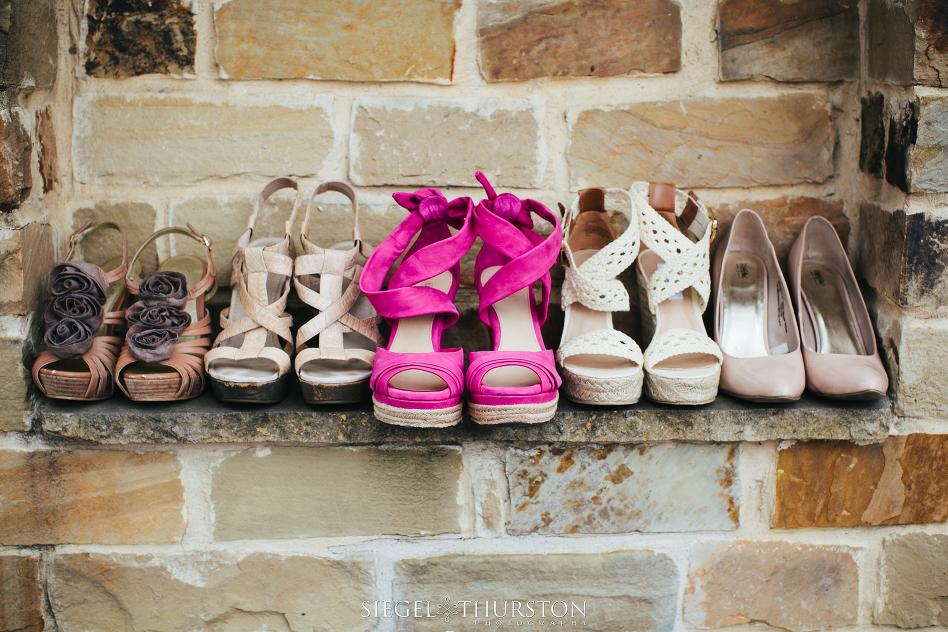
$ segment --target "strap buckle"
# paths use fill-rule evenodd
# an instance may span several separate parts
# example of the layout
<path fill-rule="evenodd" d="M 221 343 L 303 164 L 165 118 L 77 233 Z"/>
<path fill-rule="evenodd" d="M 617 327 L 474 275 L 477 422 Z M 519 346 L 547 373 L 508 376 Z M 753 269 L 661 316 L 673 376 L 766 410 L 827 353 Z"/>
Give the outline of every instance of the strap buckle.
<path fill-rule="evenodd" d="M 203 242 L 207 250 L 212 251 L 212 245 L 211 241 L 209 237 L 203 234 L 201 234 L 201 239 Z"/>

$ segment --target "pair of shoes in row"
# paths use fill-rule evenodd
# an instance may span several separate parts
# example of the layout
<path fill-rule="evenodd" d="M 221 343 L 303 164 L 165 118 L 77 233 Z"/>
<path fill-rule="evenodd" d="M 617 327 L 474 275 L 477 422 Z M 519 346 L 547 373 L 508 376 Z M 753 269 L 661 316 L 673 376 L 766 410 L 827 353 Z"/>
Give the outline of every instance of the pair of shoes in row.
<path fill-rule="evenodd" d="M 209 380 L 219 400 L 270 404 L 284 397 L 292 364 L 308 402 L 355 402 L 367 400 L 375 348 L 382 341 L 376 325 L 380 320 L 358 288 L 357 280 L 370 249 L 359 238 L 358 207 L 354 191 L 344 183 L 330 181 L 319 186 L 311 198 L 301 228 L 302 255 L 296 256 L 290 232 L 303 203 L 297 182 L 287 177 L 271 181 L 255 199 L 247 230 L 239 240 L 233 261 L 231 305 L 221 313 L 222 334 L 211 345 L 211 317 L 205 305 L 217 288 L 210 238 L 191 227 L 161 229 L 148 238 L 129 263 L 127 237 L 115 222 L 89 223 L 70 237 L 70 248 L 65 258 L 50 274 L 49 289 L 52 299 L 46 311 L 46 348 L 33 365 L 33 378 L 41 392 L 52 398 L 91 401 L 112 397 L 115 383 L 133 401 L 162 401 L 190 399 L 201 394 Z M 354 241 L 324 249 L 311 243 L 307 237 L 309 215 L 315 196 L 330 190 L 344 194 L 353 202 Z M 155 239 L 176 233 L 198 241 L 204 247 L 205 258 L 177 254 L 160 263 L 158 270 L 141 280 L 141 254 Z M 254 238 L 256 217 L 269 196 L 287 187 L 298 191 L 283 237 Z M 101 267 L 72 259 L 77 244 L 90 232 L 109 227 L 122 233 L 123 255 Z M 294 346 L 291 317 L 285 310 L 292 282 L 300 299 L 319 312 L 295 333 L 296 362 L 289 358 Z"/>
<path fill-rule="evenodd" d="M 544 347 L 539 327 L 546 320 L 551 284 L 550 271 L 560 251 L 562 236 L 558 216 L 536 200 L 521 200 L 509 193 L 497 194 L 480 171 L 475 175 L 488 196 L 475 205 L 469 196 L 449 201 L 437 189 L 423 189 L 411 194 L 394 194 L 396 202 L 411 213 L 375 250 L 363 269 L 360 286 L 377 311 L 393 325 L 389 345 L 378 350 L 371 378 L 375 417 L 387 424 L 414 427 L 447 427 L 460 422 L 465 390 L 471 419 L 477 424 L 544 423 L 555 415 L 560 384 L 553 352 Z M 491 332 L 492 350 L 469 353 L 467 372 L 462 349 L 442 349 L 442 334 L 460 318 L 453 301 L 460 279 L 460 262 L 478 237 L 484 242 L 475 262 L 475 283 L 479 298 L 478 316 Z M 554 226 L 551 234 L 545 237 L 534 230 L 534 216 Z M 543 288 L 539 301 L 534 297 L 533 285 L 538 281 Z M 398 260 L 402 261 L 386 284 L 385 280 Z"/>
<path fill-rule="evenodd" d="M 185 399 L 197 396 L 204 388 L 204 355 L 210 346 L 211 318 L 204 304 L 216 290 L 216 273 L 211 256 L 211 240 L 191 227 L 161 229 L 149 237 L 130 261 L 127 237 L 118 224 L 107 221 L 96 224 L 88 223 L 71 236 L 65 260 L 51 270 L 48 287 L 51 298 L 44 315 L 47 326 L 45 337 L 46 349 L 39 355 L 32 368 L 33 379 L 40 391 L 51 398 L 93 401 L 112 397 L 115 384 L 132 400 L 157 401 Z M 140 258 L 146 247 L 159 237 L 173 234 L 185 236 L 198 242 L 205 249 L 205 259 L 184 254 L 161 261 L 158 271 L 142 279 Z M 106 270 L 90 263 L 72 260 L 76 245 L 87 235 L 103 228 L 118 230 L 123 242 L 122 255 L 104 264 Z"/>
<path fill-rule="evenodd" d="M 646 396 L 660 403 L 697 405 L 714 401 L 718 389 L 752 401 L 783 402 L 798 400 L 806 387 L 817 394 L 844 399 L 870 399 L 884 396 L 888 381 L 878 353 L 871 322 L 844 250 L 831 224 L 821 217 L 810 218 L 795 243 L 790 258 L 794 294 L 792 304 L 776 255 L 760 218 L 751 210 L 740 211 L 716 252 L 713 276 L 709 253 L 716 226 L 713 214 L 691 193 L 680 191 L 670 184 L 638 182 L 627 192 L 621 189 L 588 189 L 581 192 L 566 215 L 564 246 L 566 273 L 561 300 L 566 314 L 558 358 L 567 398 L 586 404 L 631 404 L 639 400 L 644 382 Z M 629 295 L 617 276 L 635 261 L 643 335 L 650 343 L 643 355 L 636 342 L 612 327 L 612 312 L 629 310 Z M 713 291 L 714 297 L 714 340 L 707 335 L 702 317 Z M 623 214 L 630 224 L 616 239 L 609 217 Z"/>

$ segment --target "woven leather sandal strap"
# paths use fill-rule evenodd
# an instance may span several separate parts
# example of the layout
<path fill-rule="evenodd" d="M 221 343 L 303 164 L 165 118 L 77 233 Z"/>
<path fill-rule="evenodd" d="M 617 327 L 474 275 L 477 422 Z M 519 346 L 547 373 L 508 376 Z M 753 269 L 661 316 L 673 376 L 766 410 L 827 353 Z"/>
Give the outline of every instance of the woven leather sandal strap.
<path fill-rule="evenodd" d="M 690 329 L 669 329 L 655 337 L 649 345 L 644 355 L 644 367 L 646 371 L 651 371 L 659 362 L 675 356 L 686 354 L 704 354 L 714 357 L 720 365 L 723 361 L 723 356 L 719 346 L 702 332 L 698 332 Z"/>
<path fill-rule="evenodd" d="M 107 394 L 114 376 L 117 359 L 119 355 L 122 343 L 122 338 L 111 336 L 99 336 L 94 339 L 92 348 L 79 358 L 88 366 L 90 373 L 90 380 L 84 396 L 87 399 L 97 399 Z M 33 381 L 45 396 L 46 390 L 39 372 L 47 366 L 62 360 L 45 349 L 37 358 L 32 368 Z"/>
<path fill-rule="evenodd" d="M 575 263 L 572 252 L 568 244 L 568 237 L 580 207 L 579 195 L 574 200 L 564 222 L 563 252 L 567 263 L 561 297 L 561 304 L 564 308 L 574 302 L 599 311 L 628 311 L 630 307 L 629 295 L 623 283 L 615 278 L 635 262 L 640 246 L 639 222 L 633 211 L 632 202 L 628 192 L 622 189 L 606 188 L 605 211 L 611 215 L 617 213 L 624 215 L 629 223 L 621 235 L 578 266 Z"/>
<path fill-rule="evenodd" d="M 89 221 L 69 237 L 69 248 L 63 260 L 65 262 L 71 260 L 77 245 L 89 234 L 101 228 L 112 228 L 118 231 L 122 237 L 123 247 L 121 264 L 115 268 L 107 272 L 103 271 L 106 282 L 110 284 L 126 275 L 129 269 L 129 249 L 127 236 L 122 228 L 116 222 L 110 221 L 105 221 L 94 223 Z"/>
<path fill-rule="evenodd" d="M 582 354 L 605 355 L 627 359 L 639 365 L 643 364 L 643 354 L 638 344 L 631 338 L 625 334 L 613 329 L 602 329 L 586 332 L 569 340 L 558 349 L 556 353 L 557 360 L 561 363 L 569 357 Z"/>

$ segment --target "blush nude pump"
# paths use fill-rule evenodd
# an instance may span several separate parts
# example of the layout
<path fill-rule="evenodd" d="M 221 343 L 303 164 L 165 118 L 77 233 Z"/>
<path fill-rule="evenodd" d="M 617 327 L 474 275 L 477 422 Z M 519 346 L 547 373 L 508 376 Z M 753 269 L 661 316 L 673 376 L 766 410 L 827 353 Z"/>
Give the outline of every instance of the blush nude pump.
<path fill-rule="evenodd" d="M 749 401 L 777 403 L 795 401 L 802 395 L 805 385 L 804 364 L 794 313 L 786 283 L 762 221 L 756 213 L 745 209 L 738 213 L 716 251 L 713 264 L 714 298 L 714 336 L 722 350 L 723 358 L 720 390 Z"/>
<path fill-rule="evenodd" d="M 792 247 L 789 259 L 793 297 L 799 319 L 799 328 L 808 389 L 822 396 L 848 400 L 866 400 L 884 397 L 888 387 L 888 378 L 880 358 L 873 326 L 844 248 L 832 224 L 824 218 L 816 216 L 809 219 Z"/>

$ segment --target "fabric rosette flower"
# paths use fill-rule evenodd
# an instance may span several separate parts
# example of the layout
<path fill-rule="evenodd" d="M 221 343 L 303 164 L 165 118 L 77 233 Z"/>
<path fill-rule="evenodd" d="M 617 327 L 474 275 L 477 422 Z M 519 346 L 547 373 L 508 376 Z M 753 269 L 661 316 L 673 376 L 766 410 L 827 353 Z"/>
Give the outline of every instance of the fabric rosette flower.
<path fill-rule="evenodd" d="M 175 307 L 160 305 L 150 306 L 137 302 L 126 310 L 126 319 L 131 326 L 140 325 L 148 329 L 166 329 L 179 335 L 191 325 L 191 316 Z"/>
<path fill-rule="evenodd" d="M 53 299 L 48 305 L 44 315 L 44 319 L 48 327 L 53 327 L 63 319 L 72 319 L 83 322 L 92 332 L 98 332 L 102 325 L 104 315 L 102 307 L 95 299 L 86 294 L 61 295 Z"/>
<path fill-rule="evenodd" d="M 105 304 L 108 284 L 100 269 L 95 265 L 84 262 L 68 262 L 56 265 L 49 274 L 49 291 L 53 298 L 71 294 L 81 294 L 91 297 L 101 306 Z"/>
<path fill-rule="evenodd" d="M 49 326 L 44 337 L 47 347 L 51 353 L 60 358 L 67 359 L 87 353 L 92 347 L 97 329 L 93 330 L 89 325 L 82 321 L 74 318 L 64 318 Z"/>
<path fill-rule="evenodd" d="M 147 276 L 139 285 L 139 301 L 147 306 L 157 306 L 164 305 L 182 309 L 187 304 L 187 281 L 185 275 L 179 272 L 167 271 L 158 271 Z"/>
<path fill-rule="evenodd" d="M 131 326 L 125 337 L 131 352 L 136 359 L 145 362 L 161 362 L 169 359 L 173 352 L 174 346 L 179 336 L 177 332 L 167 329 L 157 329 L 138 324 Z"/>

